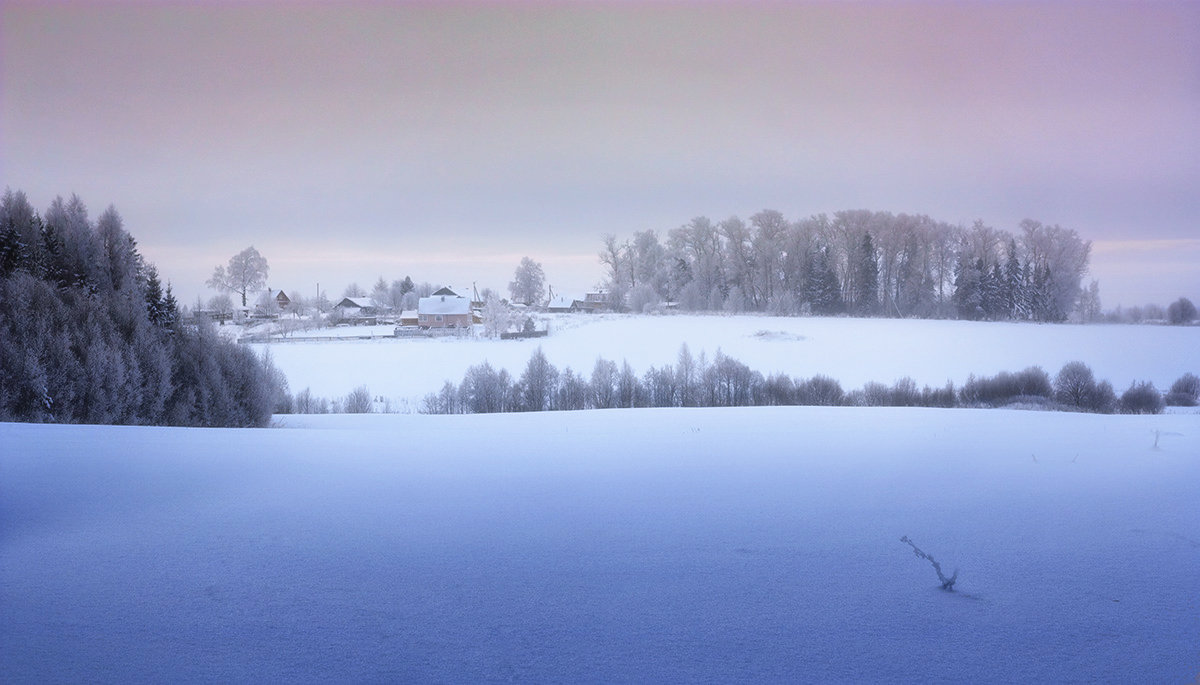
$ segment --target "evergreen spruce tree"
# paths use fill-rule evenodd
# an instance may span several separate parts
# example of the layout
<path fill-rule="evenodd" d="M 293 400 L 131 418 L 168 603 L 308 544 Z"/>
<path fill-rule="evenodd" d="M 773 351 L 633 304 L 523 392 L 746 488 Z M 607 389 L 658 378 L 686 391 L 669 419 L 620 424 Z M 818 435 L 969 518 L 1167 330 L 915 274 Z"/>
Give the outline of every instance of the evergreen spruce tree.
<path fill-rule="evenodd" d="M 180 320 L 180 315 L 178 302 L 173 294 L 171 284 L 168 282 L 164 298 L 163 297 L 162 308 L 163 317 L 160 324 L 169 332 L 173 333 Z"/>
<path fill-rule="evenodd" d="M 857 284 L 855 298 L 855 306 L 858 314 L 869 316 L 878 313 L 879 298 L 878 287 L 879 268 L 870 233 L 865 232 L 860 246 L 857 263 Z"/>
<path fill-rule="evenodd" d="M 982 314 L 981 269 L 981 260 L 973 263 L 967 255 L 963 255 L 959 260 L 957 268 L 952 299 L 960 319 L 975 320 L 979 319 Z"/>
<path fill-rule="evenodd" d="M 164 327 L 165 312 L 163 291 L 156 267 L 151 264 L 147 269 L 145 292 L 146 305 L 148 317 L 151 324 L 160 328 Z"/>
<path fill-rule="evenodd" d="M 998 320 L 1007 318 L 1004 291 L 1004 278 L 999 264 L 993 264 L 990 270 L 982 267 L 982 259 L 976 264 L 981 273 L 981 303 L 984 316 L 990 320 Z"/>
<path fill-rule="evenodd" d="M 811 262 L 806 291 L 806 298 L 810 304 L 813 312 L 821 314 L 835 314 L 843 311 L 844 306 L 837 277 L 831 265 L 828 247 L 818 249 L 810 256 Z"/>
<path fill-rule="evenodd" d="M 1048 267 L 1039 264 L 1034 266 L 1032 279 L 1029 290 L 1029 303 L 1032 320 L 1042 322 L 1054 321 L 1049 294 L 1049 272 Z"/>
<path fill-rule="evenodd" d="M 13 223 L 6 220 L 0 227 L 0 278 L 6 278 L 27 264 L 27 250 L 20 234 Z"/>
<path fill-rule="evenodd" d="M 1010 319 L 1020 319 L 1025 318 L 1023 314 L 1023 274 L 1017 251 L 1015 240 L 1010 239 L 1008 247 L 1008 253 L 1003 276 L 1003 295 L 1004 317 Z"/>

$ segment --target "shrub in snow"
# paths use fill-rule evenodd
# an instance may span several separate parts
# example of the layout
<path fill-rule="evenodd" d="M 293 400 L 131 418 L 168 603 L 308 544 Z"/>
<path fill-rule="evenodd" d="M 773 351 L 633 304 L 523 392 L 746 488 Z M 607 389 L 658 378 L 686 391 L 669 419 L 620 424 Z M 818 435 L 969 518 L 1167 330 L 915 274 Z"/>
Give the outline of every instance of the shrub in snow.
<path fill-rule="evenodd" d="M 314 396 L 309 388 L 307 387 L 295 396 L 293 404 L 293 411 L 298 414 L 324 414 L 329 413 L 329 403 L 327 399 Z"/>
<path fill-rule="evenodd" d="M 790 376 L 783 374 L 772 374 L 765 379 L 763 387 L 764 404 L 772 406 L 785 406 L 795 404 L 795 385 Z"/>
<path fill-rule="evenodd" d="M 1200 378 L 1191 373 L 1187 373 L 1172 384 L 1169 394 L 1165 398 L 1166 405 L 1173 406 L 1195 407 L 1200 403 Z"/>
<path fill-rule="evenodd" d="M 1033 366 L 1017 373 L 1002 372 L 993 377 L 980 377 L 970 376 L 960 392 L 962 403 L 969 406 L 1003 406 L 1019 401 L 1027 401 L 1031 398 L 1050 398 L 1053 393 L 1049 376 L 1041 367 Z"/>
<path fill-rule="evenodd" d="M 1135 414 L 1161 414 L 1165 405 L 1162 396 L 1152 383 L 1147 381 L 1133 383 L 1120 397 L 1120 408 L 1122 413 Z"/>
<path fill-rule="evenodd" d="M 837 406 L 841 404 L 845 394 L 837 380 L 828 377 L 819 375 L 805 381 L 796 383 L 796 404 L 806 406 Z"/>
<path fill-rule="evenodd" d="M 911 377 L 906 377 L 895 381 L 890 391 L 890 402 L 891 406 L 913 407 L 921 405 L 921 394 L 918 390 L 915 382 Z"/>
<path fill-rule="evenodd" d="M 1113 411 L 1115 404 L 1115 395 L 1111 386 L 1107 381 L 1096 384 L 1091 368 L 1078 360 L 1064 365 L 1054 380 L 1054 398 L 1061 404 L 1089 411 L 1105 413 Z"/>
<path fill-rule="evenodd" d="M 926 386 L 922 389 L 921 396 L 921 406 L 929 407 L 952 408 L 957 406 L 957 392 L 952 382 L 948 382 L 943 388 L 933 388 Z"/>
<path fill-rule="evenodd" d="M 350 413 L 355 414 L 372 412 L 372 396 L 366 386 L 360 386 L 350 392 L 345 398 L 343 404 L 343 409 L 345 413 Z"/>
<path fill-rule="evenodd" d="M 1167 317 L 1170 324 L 1177 325 L 1188 324 L 1197 318 L 1197 310 L 1194 304 L 1187 297 L 1182 297 L 1178 300 L 1170 304 L 1167 310 Z"/>
<path fill-rule="evenodd" d="M 852 393 L 854 400 L 850 403 L 874 407 L 891 405 L 891 394 L 889 388 L 881 382 L 868 382 L 863 387 L 860 393 Z"/>
<path fill-rule="evenodd" d="M 902 536 L 901 541 L 909 545 L 913 550 L 915 555 L 930 562 L 934 569 L 941 584 L 941 588 L 948 591 L 953 591 L 953 587 L 957 580 L 958 569 L 948 578 L 944 574 L 939 563 L 931 556 L 921 550 L 906 536 Z"/>
<path fill-rule="evenodd" d="M 1112 413 L 1117 410 L 1118 402 L 1113 387 L 1109 381 L 1105 380 L 1097 384 L 1095 393 L 1093 395 L 1091 405 L 1086 409 L 1098 413 Z"/>

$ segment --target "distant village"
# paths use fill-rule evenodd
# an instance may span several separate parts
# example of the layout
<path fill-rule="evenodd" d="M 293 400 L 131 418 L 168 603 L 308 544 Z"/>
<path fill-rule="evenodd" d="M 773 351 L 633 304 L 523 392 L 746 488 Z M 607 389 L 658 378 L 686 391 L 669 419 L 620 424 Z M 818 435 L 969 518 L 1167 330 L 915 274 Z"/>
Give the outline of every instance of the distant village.
<path fill-rule="evenodd" d="M 345 296 L 335 303 L 327 300 L 324 307 L 290 296 L 282 289 L 268 289 L 261 292 L 252 305 L 238 306 L 228 297 L 213 298 L 206 307 L 198 305 L 189 311 L 192 317 L 205 319 L 223 325 L 227 323 L 242 326 L 276 323 L 273 331 L 281 334 L 326 327 L 367 327 L 394 326 L 392 334 L 397 337 L 411 337 L 452 334 L 469 334 L 475 326 L 483 326 L 487 332 L 506 338 L 535 337 L 547 334 L 534 323 L 533 314 L 599 313 L 616 310 L 612 299 L 606 291 L 587 292 L 581 297 L 553 294 L 543 302 L 527 304 L 511 302 L 486 289 L 483 296 L 473 287 L 470 298 L 450 287 L 441 287 L 423 297 L 411 293 L 396 306 L 382 298 L 365 295 Z"/>

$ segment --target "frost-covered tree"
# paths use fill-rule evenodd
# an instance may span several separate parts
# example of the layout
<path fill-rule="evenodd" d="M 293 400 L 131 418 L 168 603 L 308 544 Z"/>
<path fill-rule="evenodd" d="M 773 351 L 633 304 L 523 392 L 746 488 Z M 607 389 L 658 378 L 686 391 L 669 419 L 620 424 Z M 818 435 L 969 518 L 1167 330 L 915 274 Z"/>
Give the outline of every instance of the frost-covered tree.
<path fill-rule="evenodd" d="M 559 376 L 556 392 L 555 407 L 559 410 L 569 411 L 574 410 L 581 410 L 589 408 L 590 397 L 591 393 L 588 384 L 580 375 L 575 373 L 571 368 L 567 366 Z"/>
<path fill-rule="evenodd" d="M 558 370 L 549 362 L 540 345 L 532 355 L 519 381 L 523 392 L 521 399 L 521 408 L 525 411 L 544 411 L 553 408 L 555 386 L 557 382 Z"/>
<path fill-rule="evenodd" d="M 40 252 L 24 250 L 11 270 L 0 275 L 0 393 L 0 419 L 61 422 L 235 426 L 263 426 L 280 394 L 266 363 L 249 350 L 214 335 L 201 322 L 194 329 L 177 326 L 178 305 L 168 284 L 165 294 L 157 271 L 145 264 L 115 208 L 109 207 L 93 227 L 81 200 L 74 195 L 68 203 L 57 197 L 46 212 L 47 221 L 23 215 L 15 193 L 0 210 L 0 226 L 13 227 L 18 219 L 40 230 Z"/>
<path fill-rule="evenodd" d="M 512 313 L 509 307 L 494 293 L 489 293 L 482 312 L 485 336 L 495 338 L 508 331 L 512 324 Z"/>
<path fill-rule="evenodd" d="M 660 302 L 659 295 L 652 286 L 646 283 L 639 283 L 628 293 L 628 306 L 631 311 L 637 313 L 647 312 L 655 308 Z"/>
<path fill-rule="evenodd" d="M 1087 288 L 1081 291 L 1079 305 L 1078 304 L 1079 319 L 1084 322 L 1094 322 L 1100 320 L 1102 307 L 1099 292 L 1099 286 L 1098 281 L 1092 280 Z"/>
<path fill-rule="evenodd" d="M 466 412 L 473 413 L 493 413 L 506 411 L 507 375 L 502 376 L 486 361 L 468 368 L 458 392 Z"/>
<path fill-rule="evenodd" d="M 207 284 L 214 289 L 238 294 L 241 298 L 242 307 L 246 307 L 249 293 L 265 288 L 269 271 L 268 261 L 252 246 L 230 258 L 228 266 L 217 266 Z"/>
<path fill-rule="evenodd" d="M 387 282 L 381 275 L 373 286 L 370 296 L 372 300 L 381 306 L 390 307 L 391 298 L 390 293 L 391 291 Z"/>
<path fill-rule="evenodd" d="M 598 409 L 612 408 L 617 406 L 617 394 L 616 390 L 617 376 L 617 368 L 614 362 L 600 358 L 596 361 L 590 379 L 590 387 L 592 394 L 591 405 Z"/>
<path fill-rule="evenodd" d="M 1056 225 L 1046 226 L 1037 221 L 1027 219 L 1021 222 L 1022 242 L 1029 262 L 1042 269 L 1042 280 L 1039 286 L 1040 290 L 1042 320 L 1053 321 L 1063 321 L 1072 313 L 1078 301 L 1083 277 L 1087 272 L 1091 249 L 1091 242 L 1082 240 L 1074 230 L 1066 229 Z"/>
<path fill-rule="evenodd" d="M 151 264 L 146 270 L 145 301 L 150 322 L 156 326 L 164 327 L 170 318 L 167 312 L 167 307 L 157 269 Z"/>
<path fill-rule="evenodd" d="M 544 298 L 546 290 L 545 283 L 545 276 L 542 265 L 527 256 L 523 257 L 514 274 L 514 279 L 509 283 L 509 288 L 513 301 L 527 305 L 533 305 L 540 304 Z"/>

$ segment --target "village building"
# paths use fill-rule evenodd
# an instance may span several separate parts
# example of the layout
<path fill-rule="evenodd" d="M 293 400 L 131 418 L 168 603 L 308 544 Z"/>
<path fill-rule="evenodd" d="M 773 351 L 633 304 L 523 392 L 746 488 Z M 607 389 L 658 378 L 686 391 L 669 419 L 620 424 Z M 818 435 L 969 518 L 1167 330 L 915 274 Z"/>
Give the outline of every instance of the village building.
<path fill-rule="evenodd" d="M 555 295 L 549 302 L 547 306 L 547 311 L 551 313 L 561 313 L 574 312 L 579 310 L 575 307 L 575 300 L 569 297 L 562 295 Z"/>
<path fill-rule="evenodd" d="M 469 328 L 473 322 L 473 318 L 469 300 L 455 295 L 436 295 L 418 300 L 417 325 L 421 328 L 427 329 L 434 328 Z"/>
<path fill-rule="evenodd" d="M 284 291 L 280 290 L 270 290 L 269 293 L 270 298 L 274 299 L 280 310 L 286 309 L 291 303 L 291 301 Z"/>
<path fill-rule="evenodd" d="M 574 300 L 572 304 L 573 311 L 579 311 L 588 313 L 612 311 L 613 307 L 608 294 L 602 291 L 587 293 L 583 300 Z"/>
<path fill-rule="evenodd" d="M 370 297 L 346 297 L 336 305 L 335 309 L 342 320 L 348 323 L 364 325 L 375 325 L 383 308 Z"/>

